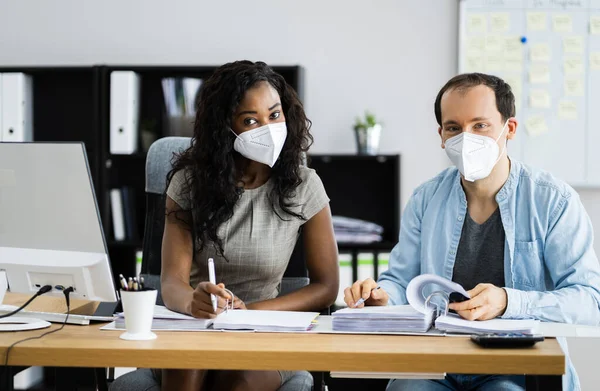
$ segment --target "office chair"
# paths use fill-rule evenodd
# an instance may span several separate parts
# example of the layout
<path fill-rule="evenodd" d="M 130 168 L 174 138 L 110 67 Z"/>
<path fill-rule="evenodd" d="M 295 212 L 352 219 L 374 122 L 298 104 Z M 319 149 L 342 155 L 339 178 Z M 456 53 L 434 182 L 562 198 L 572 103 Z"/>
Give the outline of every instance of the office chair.
<path fill-rule="evenodd" d="M 161 295 L 160 275 L 161 269 L 161 250 L 165 216 L 165 198 L 167 175 L 172 168 L 173 154 L 181 152 L 191 146 L 191 139 L 187 137 L 165 137 L 154 142 L 149 149 L 146 160 L 146 210 L 142 262 L 142 274 L 145 285 L 158 290 L 157 299 L 157 304 L 164 306 Z M 305 261 L 302 234 L 296 245 L 281 283 L 280 294 L 283 295 L 303 287 L 309 284 L 309 279 Z M 130 387 L 134 384 L 139 385 L 140 390 L 148 390 L 144 385 L 151 381 L 151 375 L 148 370 L 138 369 L 136 374 L 128 374 L 129 381 L 120 385 L 119 378 L 115 379 L 109 388 L 113 391 L 136 391 Z M 313 389 L 317 391 L 323 388 L 324 374 L 320 372 L 312 372 L 314 383 Z M 114 376 L 114 371 L 109 370 L 109 382 Z M 132 382 L 132 377 L 138 374 L 139 378 Z M 305 159 L 300 163 L 305 164 Z"/>

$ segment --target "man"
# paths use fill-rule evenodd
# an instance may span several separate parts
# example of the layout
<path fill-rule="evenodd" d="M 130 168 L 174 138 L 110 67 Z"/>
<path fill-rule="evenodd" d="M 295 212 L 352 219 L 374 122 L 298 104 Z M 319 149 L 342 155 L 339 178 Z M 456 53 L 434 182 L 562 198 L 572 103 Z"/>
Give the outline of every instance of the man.
<path fill-rule="evenodd" d="M 411 279 L 422 273 L 434 273 L 459 283 L 469 291 L 471 299 L 462 303 L 454 303 L 449 306 L 463 317 L 472 320 L 486 320 L 498 317 L 518 319 L 531 318 L 548 321 L 595 325 L 600 324 L 600 268 L 593 247 L 593 232 L 591 224 L 577 193 L 569 186 L 546 172 L 529 167 L 507 157 L 507 141 L 515 138 L 518 124 L 515 118 L 514 96 L 509 85 L 499 78 L 482 74 L 465 74 L 454 77 L 440 91 L 435 102 L 435 113 L 442 147 L 456 167 L 447 169 L 415 190 L 403 213 L 399 242 L 391 254 L 390 269 L 381 275 L 377 284 L 371 279 L 356 282 L 345 290 L 345 301 L 350 308 L 363 296 L 366 305 L 407 304 L 406 287 Z M 447 375 L 445 380 L 392 380 L 387 390 L 446 390 L 450 389 L 505 390 L 524 390 L 525 376 L 473 376 Z M 573 367 L 569 360 L 566 375 L 563 379 L 564 390 L 579 390 L 580 385 Z M 382 289 L 373 290 L 378 284 Z"/>

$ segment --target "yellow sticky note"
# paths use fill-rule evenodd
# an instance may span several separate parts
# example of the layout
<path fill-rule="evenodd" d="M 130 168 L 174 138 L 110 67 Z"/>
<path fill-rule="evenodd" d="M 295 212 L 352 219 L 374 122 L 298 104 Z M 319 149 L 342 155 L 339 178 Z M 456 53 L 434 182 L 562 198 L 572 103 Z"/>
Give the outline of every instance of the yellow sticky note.
<path fill-rule="evenodd" d="M 600 52 L 591 52 L 590 55 L 590 69 L 593 70 L 600 70 Z"/>
<path fill-rule="evenodd" d="M 530 60 L 534 62 L 551 62 L 551 56 L 550 47 L 548 43 L 538 43 L 530 45 Z"/>
<path fill-rule="evenodd" d="M 577 120 L 578 116 L 577 103 L 572 101 L 560 100 L 558 107 L 558 115 L 559 119 L 564 120 Z"/>
<path fill-rule="evenodd" d="M 590 18 L 590 33 L 593 35 L 600 35 L 600 15 L 591 15 Z"/>
<path fill-rule="evenodd" d="M 564 60 L 564 73 L 567 75 L 580 75 L 584 73 L 584 63 L 582 57 L 565 57 Z"/>
<path fill-rule="evenodd" d="M 551 79 L 550 74 L 550 69 L 548 65 L 544 64 L 531 64 L 529 71 L 529 79 L 530 83 L 535 84 L 549 84 Z"/>
<path fill-rule="evenodd" d="M 570 36 L 568 37 L 564 37 L 563 42 L 563 49 L 565 53 L 570 54 L 584 54 L 584 41 L 583 36 Z"/>
<path fill-rule="evenodd" d="M 585 91 L 584 82 L 582 78 L 565 78 L 564 82 L 565 96 L 583 96 Z"/>
<path fill-rule="evenodd" d="M 551 96 L 547 90 L 539 89 L 531 89 L 529 95 L 529 104 L 531 108 L 551 108 Z"/>
<path fill-rule="evenodd" d="M 488 53 L 486 57 L 486 63 L 485 67 L 486 71 L 503 71 L 504 69 L 504 58 L 502 53 Z"/>
<path fill-rule="evenodd" d="M 487 19 L 485 14 L 469 14 L 467 18 L 467 31 L 470 33 L 487 33 Z"/>
<path fill-rule="evenodd" d="M 502 12 L 496 13 L 490 13 L 490 31 L 498 33 L 505 33 L 509 31 L 510 27 L 510 18 L 508 13 Z"/>
<path fill-rule="evenodd" d="M 465 71 L 470 73 L 473 72 L 484 72 L 485 70 L 485 61 L 483 60 L 486 58 L 482 55 L 468 55 L 465 59 Z"/>
<path fill-rule="evenodd" d="M 506 59 L 507 58 L 522 59 L 523 55 L 523 44 L 518 36 L 511 37 L 505 38 L 505 46 L 504 51 Z"/>
<path fill-rule="evenodd" d="M 521 72 L 523 69 L 523 63 L 521 58 L 505 58 L 504 61 L 504 70 L 510 72 Z"/>
<path fill-rule="evenodd" d="M 485 50 L 486 46 L 486 42 L 485 37 L 476 36 L 472 37 L 467 38 L 467 52 L 470 53 L 474 53 L 481 54 L 486 51 Z"/>
<path fill-rule="evenodd" d="M 553 31 L 558 32 L 567 33 L 572 32 L 572 19 L 571 15 L 567 14 L 554 14 L 552 17 Z"/>
<path fill-rule="evenodd" d="M 505 42 L 505 38 L 501 36 L 495 35 L 488 35 L 486 38 L 486 52 L 500 52 L 504 50 Z"/>
<path fill-rule="evenodd" d="M 544 134 L 549 131 L 545 118 L 541 115 L 533 115 L 526 119 L 525 124 L 526 129 L 528 134 L 532 137 L 536 137 Z"/>
<path fill-rule="evenodd" d="M 547 23 L 547 14 L 544 12 L 527 12 L 527 31 L 545 31 Z"/>

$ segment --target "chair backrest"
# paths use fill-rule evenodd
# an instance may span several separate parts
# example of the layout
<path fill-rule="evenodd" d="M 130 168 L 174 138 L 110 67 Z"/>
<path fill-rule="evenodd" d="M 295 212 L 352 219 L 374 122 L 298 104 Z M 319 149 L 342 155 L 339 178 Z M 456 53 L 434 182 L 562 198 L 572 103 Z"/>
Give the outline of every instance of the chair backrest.
<path fill-rule="evenodd" d="M 165 137 L 154 142 L 148 152 L 146 162 L 146 183 L 145 187 L 146 197 L 146 210 L 144 234 L 142 272 L 144 276 L 146 285 L 159 289 L 158 304 L 163 304 L 160 295 L 160 281 L 159 277 L 161 270 L 161 249 L 165 217 L 165 198 L 167 175 L 172 168 L 172 161 L 174 153 L 179 153 L 190 147 L 191 139 L 187 137 Z M 285 279 L 282 283 L 281 292 L 283 294 L 307 285 L 309 281 L 305 261 L 301 236 L 297 243 L 287 268 L 284 274 Z"/>

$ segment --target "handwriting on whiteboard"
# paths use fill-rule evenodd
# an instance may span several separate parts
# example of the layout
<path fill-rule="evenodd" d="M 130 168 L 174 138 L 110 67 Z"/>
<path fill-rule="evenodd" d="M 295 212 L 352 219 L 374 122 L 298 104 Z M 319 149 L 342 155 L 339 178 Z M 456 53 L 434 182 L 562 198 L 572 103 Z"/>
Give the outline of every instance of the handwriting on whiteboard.
<path fill-rule="evenodd" d="M 552 7 L 560 7 L 564 9 L 571 8 L 584 8 L 584 0 L 533 0 L 533 7 L 537 8 Z"/>
<path fill-rule="evenodd" d="M 503 0 L 485 0 L 485 5 L 488 6 L 503 6 L 505 5 L 505 1 Z"/>

